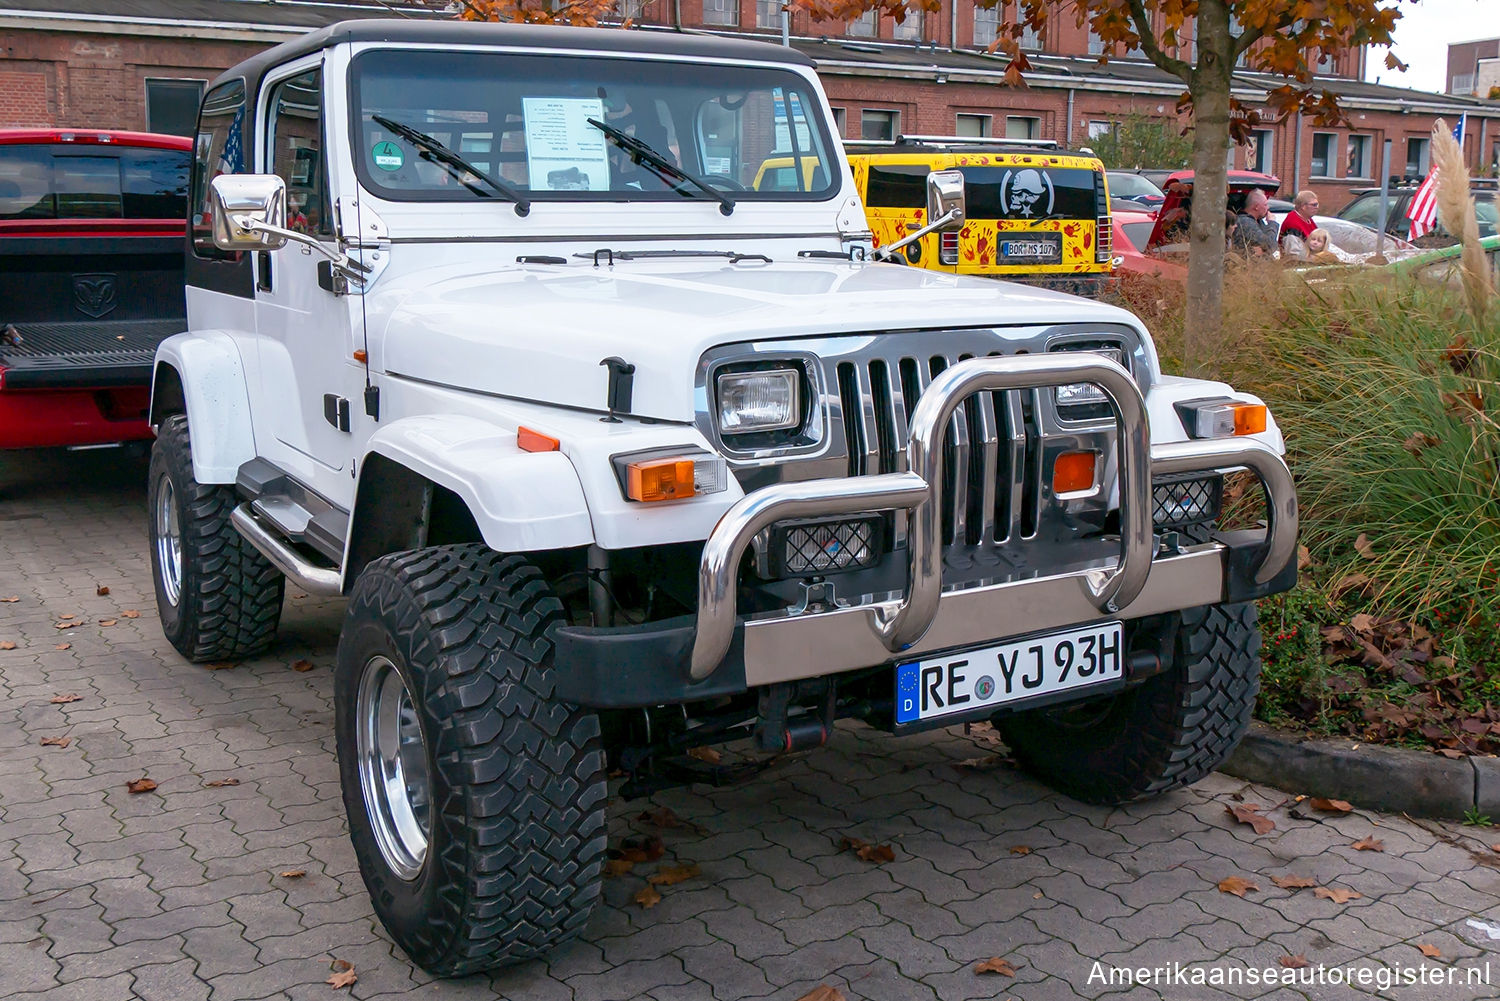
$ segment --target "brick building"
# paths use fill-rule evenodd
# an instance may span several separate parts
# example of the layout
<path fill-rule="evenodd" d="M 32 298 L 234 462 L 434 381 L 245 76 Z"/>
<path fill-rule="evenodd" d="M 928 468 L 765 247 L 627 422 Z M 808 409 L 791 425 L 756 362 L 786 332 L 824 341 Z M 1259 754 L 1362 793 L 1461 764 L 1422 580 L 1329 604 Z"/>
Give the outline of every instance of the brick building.
<path fill-rule="evenodd" d="M 1007 58 L 984 53 L 999 27 L 995 15 L 966 0 L 945 0 L 940 13 L 914 14 L 901 24 L 871 15 L 849 24 L 816 22 L 799 10 L 789 17 L 790 43 L 815 58 L 843 134 L 849 138 L 888 138 L 900 133 L 1051 138 L 1079 146 L 1132 111 L 1170 120 L 1183 85 L 1141 59 L 1115 58 L 1101 65 L 1102 43 L 1066 16 L 1055 19 L 1044 36 L 1024 38 L 1035 66 L 1024 89 L 1001 85 Z M 60 0 L 0 0 L 0 124 L 127 128 L 188 133 L 203 84 L 239 59 L 310 29 L 348 17 L 453 17 L 438 0 L 92 0 L 88 5 Z M 1473 167 L 1492 171 L 1500 156 L 1500 102 L 1363 83 L 1366 52 L 1351 50 L 1324 57 L 1318 84 L 1339 94 L 1351 124 L 1344 128 L 1322 128 L 1296 117 L 1262 126 L 1252 147 L 1233 150 L 1232 165 L 1278 174 L 1286 192 L 1311 186 L 1330 210 L 1344 203 L 1352 189 L 1377 184 L 1384 143 L 1391 143 L 1391 174 L 1423 174 L 1427 169 L 1433 120 L 1469 113 L 1466 152 Z M 781 0 L 621 0 L 623 11 L 646 30 L 681 28 L 781 40 Z M 1235 76 L 1235 96 L 1253 107 L 1283 80 L 1242 70 Z M 1186 36 L 1177 54 L 1195 58 L 1193 39 Z"/>

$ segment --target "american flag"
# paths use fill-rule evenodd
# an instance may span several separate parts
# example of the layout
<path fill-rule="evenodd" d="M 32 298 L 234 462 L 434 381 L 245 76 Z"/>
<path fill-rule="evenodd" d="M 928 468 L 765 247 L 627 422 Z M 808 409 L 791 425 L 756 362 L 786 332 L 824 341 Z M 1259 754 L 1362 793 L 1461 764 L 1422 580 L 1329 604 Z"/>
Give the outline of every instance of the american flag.
<path fill-rule="evenodd" d="M 216 167 L 216 173 L 238 173 L 244 170 L 243 146 L 241 137 L 245 106 L 241 105 L 236 111 L 229 128 L 229 133 L 219 161 Z"/>
<path fill-rule="evenodd" d="M 1410 222 L 1410 239 L 1414 240 L 1432 231 L 1437 225 L 1437 169 L 1435 165 L 1430 168 L 1429 172 L 1413 198 L 1408 211 L 1408 218 Z M 1462 113 L 1452 135 L 1462 145 L 1466 124 L 1466 113 Z"/>

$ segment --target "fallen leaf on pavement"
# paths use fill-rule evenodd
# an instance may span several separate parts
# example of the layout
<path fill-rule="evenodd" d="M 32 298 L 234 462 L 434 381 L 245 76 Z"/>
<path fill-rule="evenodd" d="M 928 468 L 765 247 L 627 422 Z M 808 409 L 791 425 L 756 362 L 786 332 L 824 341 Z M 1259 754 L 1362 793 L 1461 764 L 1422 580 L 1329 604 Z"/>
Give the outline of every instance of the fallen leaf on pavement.
<path fill-rule="evenodd" d="M 206 782 L 204 786 L 212 788 L 235 786 L 240 785 L 240 780 L 236 778 L 225 778 Z"/>
<path fill-rule="evenodd" d="M 648 876 L 647 880 L 650 885 L 670 886 L 701 875 L 701 868 L 695 864 L 686 864 L 677 866 L 665 867 Z"/>
<path fill-rule="evenodd" d="M 109 586 L 99 585 L 96 588 L 96 595 L 101 596 L 107 596 L 110 592 Z"/>
<path fill-rule="evenodd" d="M 1334 903 L 1342 905 L 1353 899 L 1362 899 L 1363 895 L 1356 891 L 1340 888 L 1320 886 L 1315 889 L 1315 896 L 1333 901 Z"/>
<path fill-rule="evenodd" d="M 280 872 L 279 875 L 283 878 L 293 879 L 305 877 L 306 875 L 306 870 L 297 869 L 299 870 L 288 870 Z"/>
<path fill-rule="evenodd" d="M 142 778 L 128 782 L 127 787 L 128 792 L 134 794 L 149 792 L 157 788 L 157 783 L 147 777 Z"/>
<path fill-rule="evenodd" d="M 0 598 L 0 603 L 15 603 L 19 601 L 19 596 L 7 596 L 9 597 Z"/>
<path fill-rule="evenodd" d="M 1244 898 L 1246 893 L 1250 891 L 1260 891 L 1258 885 L 1242 877 L 1236 876 L 1231 876 L 1220 881 L 1217 886 L 1220 892 L 1231 894 Z"/>
<path fill-rule="evenodd" d="M 979 963 L 974 968 L 974 973 L 995 973 L 1010 977 L 1015 977 L 1015 970 L 1011 962 L 1005 959 L 997 957 L 993 957 Z"/>
<path fill-rule="evenodd" d="M 13 641 L 7 641 L 0 641 L 0 650 L 13 650 L 17 648 L 17 644 Z"/>
<path fill-rule="evenodd" d="M 1009 848 L 1010 854 L 1023 856 L 1029 854 L 1033 851 L 1029 846 L 1023 845 L 1016 845 Z"/>
<path fill-rule="evenodd" d="M 1310 800 L 1310 804 L 1314 809 L 1326 812 L 1347 813 L 1353 810 L 1352 804 L 1341 800 L 1315 797 Z"/>
<path fill-rule="evenodd" d="M 351 987 L 358 979 L 357 975 L 352 964 L 344 960 L 334 960 L 330 967 L 334 971 L 326 982 L 335 989 Z"/>
<path fill-rule="evenodd" d="M 236 663 L 226 662 L 211 662 L 200 665 L 205 669 L 212 671 L 226 670 L 235 667 Z"/>
<path fill-rule="evenodd" d="M 844 837 L 840 842 L 840 849 L 850 851 L 863 861 L 874 863 L 881 863 L 894 861 L 894 851 L 890 845 L 873 845 L 858 838 Z"/>
<path fill-rule="evenodd" d="M 293 670 L 297 672 L 307 672 L 313 670 L 313 665 L 310 661 L 303 659 L 299 659 L 292 664 Z"/>
<path fill-rule="evenodd" d="M 67 614 L 59 616 L 60 620 L 66 621 L 71 620 L 75 618 L 75 614 Z"/>
<path fill-rule="evenodd" d="M 681 819 L 670 808 L 661 807 L 651 811 L 644 811 L 635 817 L 637 821 L 647 823 L 662 829 L 684 828 L 699 833 L 707 834 L 706 829 L 695 823 Z"/>
<path fill-rule="evenodd" d="M 1437 753 L 1449 759 L 1456 760 L 1466 757 L 1463 751 L 1452 748 L 1440 748 L 1436 749 Z"/>
<path fill-rule="evenodd" d="M 650 909 L 660 902 L 662 897 L 653 886 L 648 885 L 636 893 L 634 897 L 635 902 L 640 905 L 643 909 Z"/>
<path fill-rule="evenodd" d="M 54 649 L 59 650 L 67 650 L 71 648 L 71 643 L 64 642 L 62 643 L 55 644 Z"/>
<path fill-rule="evenodd" d="M 79 621 L 62 621 L 55 624 L 54 628 L 58 630 L 65 630 L 79 627 L 84 624 Z"/>
<path fill-rule="evenodd" d="M 1426 943 L 1418 943 L 1417 947 L 1425 957 L 1437 959 L 1442 958 L 1442 954 L 1439 948 L 1433 945 Z"/>
<path fill-rule="evenodd" d="M 965 771 L 984 771 L 1005 763 L 1007 760 L 1005 756 L 998 754 L 985 755 L 987 756 L 964 759 L 954 763 L 952 767 Z"/>
<path fill-rule="evenodd" d="M 1317 885 L 1316 880 L 1309 877 L 1294 875 L 1287 876 L 1271 876 L 1272 883 L 1281 888 L 1288 889 L 1311 888 Z"/>
<path fill-rule="evenodd" d="M 1269 818 L 1261 815 L 1259 811 L 1266 808 L 1256 804 L 1236 804 L 1226 806 L 1226 812 L 1236 820 L 1252 827 L 1256 834 L 1261 835 L 1266 834 L 1275 829 L 1275 822 Z"/>
<path fill-rule="evenodd" d="M 53 746 L 62 748 L 66 748 L 71 742 L 71 737 L 65 736 L 59 737 L 45 737 L 40 739 L 40 746 Z"/>
<path fill-rule="evenodd" d="M 618 877 L 628 874 L 633 868 L 636 863 L 632 860 L 624 858 L 618 858 L 616 859 L 608 859 L 605 863 L 605 873 L 606 877 Z"/>
<path fill-rule="evenodd" d="M 722 759 L 721 753 L 713 748 L 705 747 L 696 747 L 688 749 L 687 756 L 711 765 L 716 765 L 720 763 Z"/>
<path fill-rule="evenodd" d="M 121 617 L 129 619 L 134 619 L 140 617 L 140 611 L 132 609 L 128 609 L 120 612 Z"/>
<path fill-rule="evenodd" d="M 117 620 L 113 618 L 100 620 L 99 624 L 102 627 L 110 627 L 117 624 Z"/>
<path fill-rule="evenodd" d="M 1309 962 L 1304 954 L 1296 955 L 1284 955 L 1278 958 L 1278 962 L 1282 967 L 1290 969 L 1300 969 L 1309 966 Z"/>
<path fill-rule="evenodd" d="M 821 983 L 817 988 L 802 997 L 797 1001 L 846 1001 L 845 996 L 838 989 Z"/>
<path fill-rule="evenodd" d="M 623 840 L 619 857 L 634 863 L 654 861 L 660 858 L 664 853 L 664 845 L 660 837 L 653 835 L 633 835 Z"/>
<path fill-rule="evenodd" d="M 55 695 L 50 701 L 53 704 L 66 704 L 82 700 L 82 695 L 74 693 Z"/>
<path fill-rule="evenodd" d="M 981 722 L 967 725 L 965 729 L 966 734 L 976 741 L 992 746 L 1001 747 L 1003 743 L 991 722 Z"/>
<path fill-rule="evenodd" d="M 1350 846 L 1360 851 L 1365 851 L 1384 852 L 1384 846 L 1383 841 L 1376 839 L 1372 835 L 1355 842 Z"/>

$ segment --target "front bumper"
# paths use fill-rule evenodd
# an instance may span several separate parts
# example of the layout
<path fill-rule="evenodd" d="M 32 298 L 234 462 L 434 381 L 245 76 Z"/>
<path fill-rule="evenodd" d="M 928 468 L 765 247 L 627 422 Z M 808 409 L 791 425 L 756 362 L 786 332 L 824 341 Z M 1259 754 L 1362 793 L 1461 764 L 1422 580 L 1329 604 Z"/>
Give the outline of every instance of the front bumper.
<path fill-rule="evenodd" d="M 907 472 L 777 484 L 749 493 L 726 512 L 707 540 L 700 561 L 697 615 L 621 629 L 562 628 L 555 646 L 559 697 L 593 706 L 646 705 L 711 698 L 757 686 L 841 673 L 1110 617 L 1129 619 L 1227 601 L 1243 601 L 1289 588 L 1295 581 L 1297 510 L 1291 475 L 1281 457 L 1259 441 L 1234 439 L 1151 445 L 1144 398 L 1126 369 L 1096 354 L 1058 353 L 973 359 L 954 366 L 935 378 L 910 418 Z M 1117 420 L 1120 556 L 1044 576 L 942 588 L 943 442 L 959 404 L 976 392 L 1038 388 L 1092 382 L 1109 398 Z M 791 518 L 832 516 L 888 510 L 908 510 L 907 587 L 897 597 L 875 596 L 819 611 L 792 609 L 740 617 L 737 611 L 738 572 L 752 539 L 771 524 Z M 1209 544 L 1162 549 L 1152 524 L 1152 476 L 1250 468 L 1266 493 L 1267 527 L 1261 532 L 1217 534 Z"/>

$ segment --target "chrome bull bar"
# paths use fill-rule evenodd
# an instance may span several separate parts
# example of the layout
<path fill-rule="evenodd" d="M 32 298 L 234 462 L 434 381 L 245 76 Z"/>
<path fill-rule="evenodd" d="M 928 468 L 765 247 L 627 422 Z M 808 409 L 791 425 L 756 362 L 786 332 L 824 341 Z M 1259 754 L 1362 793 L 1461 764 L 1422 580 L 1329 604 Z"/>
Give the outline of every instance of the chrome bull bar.
<path fill-rule="evenodd" d="M 730 648 L 737 620 L 737 569 L 753 537 L 773 523 L 790 518 L 828 516 L 900 509 L 909 511 L 907 589 L 902 600 L 869 605 L 871 627 L 886 650 L 895 653 L 912 646 L 931 626 L 942 598 L 941 513 L 943 509 L 943 444 L 954 413 L 967 397 L 977 392 L 1034 389 L 1078 383 L 1096 384 L 1109 400 L 1116 419 L 1122 551 L 1116 567 L 1088 574 L 1083 581 L 1089 602 L 1105 616 L 1129 606 L 1145 584 L 1153 559 L 1152 475 L 1248 466 L 1260 479 L 1268 497 L 1267 546 L 1255 579 L 1263 584 L 1285 565 L 1295 544 L 1297 523 L 1295 495 L 1289 470 L 1276 452 L 1254 440 L 1195 441 L 1151 447 L 1144 397 L 1127 370 L 1107 358 L 1082 352 L 970 359 L 953 366 L 934 379 L 910 416 L 907 472 L 775 484 L 746 495 L 724 514 L 706 541 L 700 564 L 697 624 L 689 674 L 694 681 L 709 677 Z"/>

